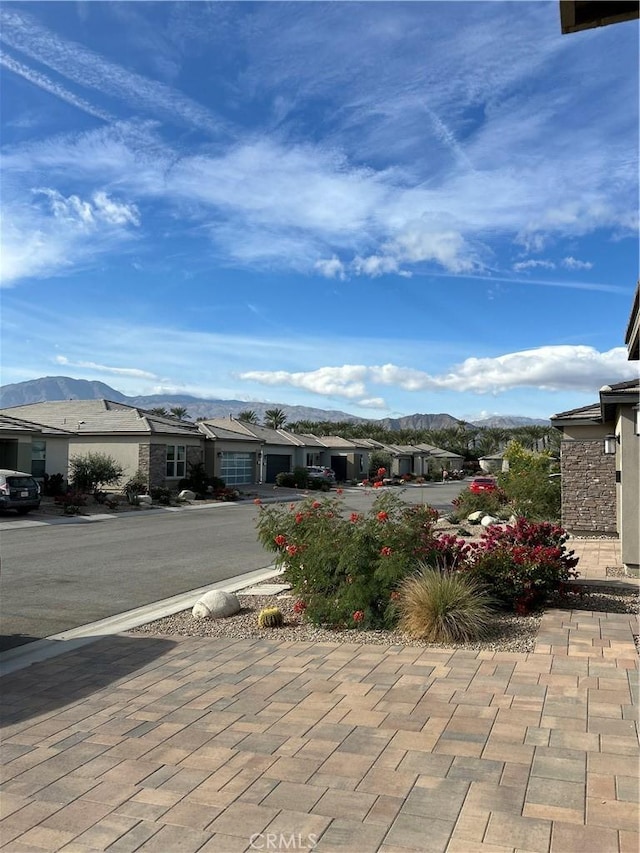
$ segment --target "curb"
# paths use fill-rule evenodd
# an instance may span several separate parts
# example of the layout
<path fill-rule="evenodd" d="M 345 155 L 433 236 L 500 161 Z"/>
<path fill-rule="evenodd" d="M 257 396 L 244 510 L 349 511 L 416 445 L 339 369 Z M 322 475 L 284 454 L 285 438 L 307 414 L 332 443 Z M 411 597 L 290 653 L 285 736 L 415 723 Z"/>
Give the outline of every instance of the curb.
<path fill-rule="evenodd" d="M 271 566 L 192 590 L 125 612 L 10 649 L 0 654 L 0 678 L 39 662 L 44 661 L 94 642 L 105 636 L 120 633 L 192 607 L 199 598 L 208 591 L 219 590 L 234 592 L 278 576 L 282 570 Z"/>

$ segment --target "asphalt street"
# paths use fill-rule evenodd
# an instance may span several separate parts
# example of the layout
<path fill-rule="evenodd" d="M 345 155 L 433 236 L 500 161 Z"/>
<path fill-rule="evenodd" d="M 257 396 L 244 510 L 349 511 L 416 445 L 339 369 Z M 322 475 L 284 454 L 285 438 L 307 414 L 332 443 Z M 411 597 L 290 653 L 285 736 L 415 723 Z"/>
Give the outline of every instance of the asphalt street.
<path fill-rule="evenodd" d="M 0 650 L 61 632 L 178 594 L 271 565 L 273 557 L 257 541 L 254 523 L 259 509 L 250 501 L 169 513 L 129 514 L 99 522 L 64 524 L 38 524 L 6 517 L 2 519 L 2 556 L 0 580 Z M 413 503 L 428 503 L 445 512 L 464 484 L 454 482 L 408 488 L 402 491 L 403 500 Z M 345 510 L 364 511 L 370 506 L 375 496 L 370 490 L 349 489 L 344 492 Z"/>

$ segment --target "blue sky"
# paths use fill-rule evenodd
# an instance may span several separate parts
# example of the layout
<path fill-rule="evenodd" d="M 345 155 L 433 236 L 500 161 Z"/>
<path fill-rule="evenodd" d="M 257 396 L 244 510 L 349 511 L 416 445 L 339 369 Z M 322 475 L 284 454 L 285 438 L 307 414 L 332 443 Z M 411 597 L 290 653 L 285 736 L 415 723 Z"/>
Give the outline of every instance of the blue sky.
<path fill-rule="evenodd" d="M 633 22 L 562 36 L 557 2 L 266 3 L 4 3 L 1 11 L 3 384 L 58 374 L 103 381 L 130 395 L 167 392 L 338 409 L 369 418 L 442 411 L 465 419 L 500 414 L 540 417 L 594 401 L 601 385 L 637 376 L 637 365 L 628 364 L 622 342 L 638 271 L 638 23 Z"/>

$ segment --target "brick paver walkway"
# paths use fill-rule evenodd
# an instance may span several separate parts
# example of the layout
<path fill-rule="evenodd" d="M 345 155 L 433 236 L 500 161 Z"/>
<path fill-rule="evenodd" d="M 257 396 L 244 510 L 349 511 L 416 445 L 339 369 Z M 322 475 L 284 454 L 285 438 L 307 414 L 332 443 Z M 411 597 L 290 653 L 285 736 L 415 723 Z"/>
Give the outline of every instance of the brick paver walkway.
<path fill-rule="evenodd" d="M 8 676 L 1 683 L 4 705 L 1 845 L 5 851 L 156 851 L 162 853 L 257 850 L 381 851 L 574 853 L 637 853 L 638 841 L 637 657 L 633 641 L 634 620 L 628 616 L 555 610 L 544 616 L 536 651 L 530 655 L 423 648 L 225 640 L 127 635 L 113 636 Z"/>

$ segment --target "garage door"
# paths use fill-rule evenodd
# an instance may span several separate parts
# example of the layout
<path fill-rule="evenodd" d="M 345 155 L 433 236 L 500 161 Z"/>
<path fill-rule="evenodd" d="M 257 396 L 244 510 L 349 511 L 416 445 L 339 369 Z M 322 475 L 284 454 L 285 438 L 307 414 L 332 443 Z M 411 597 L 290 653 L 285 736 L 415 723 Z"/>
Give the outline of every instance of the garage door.
<path fill-rule="evenodd" d="M 245 452 L 223 452 L 220 462 L 220 475 L 227 485 L 251 484 L 255 482 L 256 458 L 255 453 Z"/>
<path fill-rule="evenodd" d="M 290 455 L 270 454 L 266 454 L 266 482 L 274 482 L 278 473 L 287 472 L 292 471 L 292 461 Z"/>

